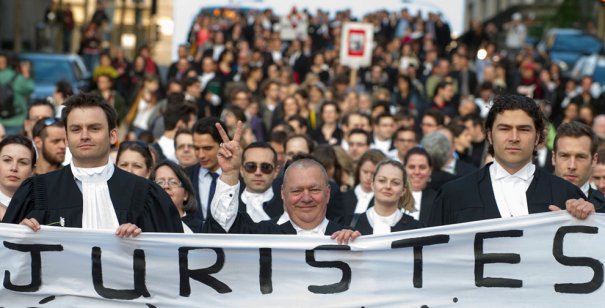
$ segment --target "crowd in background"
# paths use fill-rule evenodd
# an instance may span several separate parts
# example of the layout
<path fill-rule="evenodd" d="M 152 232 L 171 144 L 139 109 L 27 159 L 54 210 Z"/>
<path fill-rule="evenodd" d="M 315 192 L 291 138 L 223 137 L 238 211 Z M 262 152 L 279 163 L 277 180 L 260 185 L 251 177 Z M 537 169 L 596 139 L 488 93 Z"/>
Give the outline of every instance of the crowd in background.
<path fill-rule="evenodd" d="M 246 12 L 229 17 L 199 15 L 191 29 L 189 40 L 178 47 L 178 57 L 162 77 L 150 47 L 143 46 L 132 60 L 120 49 L 101 50 L 94 33 L 96 22 L 91 22 L 85 33 L 95 40 L 83 44 L 80 51 L 92 73 L 94 89 L 90 92 L 100 95 L 117 110 L 119 125 L 119 144 L 115 145 L 117 166 L 144 177 L 153 177 L 162 171 L 176 173 L 183 183 L 182 169 L 206 162 L 205 149 L 193 138 L 200 128 L 193 125 L 202 119 L 216 117 L 222 121 L 231 136 L 236 130 L 238 120 L 244 123 L 241 142 L 243 148 L 256 142 L 266 142 L 275 151 L 277 159 L 271 170 L 282 172 L 284 164 L 296 154 L 311 154 L 324 165 L 335 188 L 332 207 L 343 207 L 362 198 L 372 199 L 373 174 L 382 159 L 389 158 L 401 162 L 406 167 L 408 188 L 413 192 L 431 189 L 437 192 L 444 183 L 472 172 L 490 161 L 483 123 L 495 95 L 516 93 L 532 97 L 547 116 L 547 139 L 539 146 L 535 160 L 536 166 L 552 172 L 551 153 L 556 129 L 560 124 L 579 121 L 589 125 L 600 139 L 599 149 L 605 143 L 605 96 L 599 94 L 590 75 L 577 80 L 563 76 L 561 68 L 524 41 L 527 35 L 522 16 L 516 15 L 505 25 L 472 23 L 470 32 L 454 41 L 448 23 L 437 13 L 415 14 L 405 9 L 398 12 L 376 11 L 357 20 L 347 12 L 293 12 L 284 18 L 303 20 L 308 24 L 307 31 L 288 41 L 282 38 L 280 24 L 283 16 L 276 16 L 272 11 Z M 16 110 L 14 116 L 0 119 L 9 134 L 21 134 L 35 141 L 38 165 L 24 163 L 20 180 L 70 163 L 65 139 L 50 139 L 61 132 L 42 133 L 60 114 L 62 102 L 75 92 L 67 83 L 59 83 L 52 97 L 26 104 L 26 99 L 35 86 L 26 64 L 13 65 L 7 55 L 0 55 L 0 84 L 13 82 Z M 343 23 L 355 20 L 374 25 L 374 41 L 371 66 L 355 69 L 339 64 Z M 17 188 L 0 182 L 0 192 L 9 197 Z M 505 41 L 499 40 L 498 31 L 506 33 Z M 353 212 L 363 212 L 366 208 L 356 208 Z M 406 209 L 412 215 L 414 206 Z M 98 15 L 99 24 L 105 21 Z"/>

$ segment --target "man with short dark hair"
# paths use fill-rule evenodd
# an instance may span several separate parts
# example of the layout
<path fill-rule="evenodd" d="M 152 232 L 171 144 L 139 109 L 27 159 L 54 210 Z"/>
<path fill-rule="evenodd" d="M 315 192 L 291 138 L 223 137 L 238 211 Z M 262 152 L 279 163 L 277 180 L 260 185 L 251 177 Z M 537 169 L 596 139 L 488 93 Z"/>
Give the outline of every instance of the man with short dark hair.
<path fill-rule="evenodd" d="M 290 135 L 284 143 L 284 149 L 286 157 L 286 162 L 292 160 L 295 155 L 302 154 L 309 154 L 313 151 L 314 147 L 314 143 L 308 136 L 304 135 Z"/>
<path fill-rule="evenodd" d="M 173 93 L 168 96 L 167 101 L 168 103 L 166 109 L 163 113 L 164 131 L 161 137 L 152 146 L 155 148 L 159 155 L 159 160 L 168 159 L 174 162 L 177 162 L 174 143 L 174 138 L 177 130 L 183 128 L 191 128 L 197 119 L 197 111 L 194 105 L 184 101 L 184 95 L 180 93 Z"/>
<path fill-rule="evenodd" d="M 597 210 L 605 210 L 605 196 L 598 190 L 591 187 L 590 182 L 592 168 L 596 165 L 598 159 L 597 154 L 597 150 L 598 142 L 594 133 L 588 125 L 575 121 L 564 123 L 559 126 L 555 138 L 552 159 L 555 175 L 564 179 L 580 188 L 589 202 L 593 204 Z"/>
<path fill-rule="evenodd" d="M 40 119 L 33 127 L 33 140 L 38 152 L 38 158 L 35 167 L 34 174 L 38 175 L 48 173 L 48 172 L 60 169 L 65 158 L 66 148 L 66 136 L 65 125 L 60 119 L 52 117 Z"/>
<path fill-rule="evenodd" d="M 536 147 L 544 138 L 544 125 L 542 112 L 537 104 L 530 98 L 518 95 L 505 95 L 494 98 L 494 103 L 487 116 L 485 126 L 489 143 L 489 151 L 494 157 L 494 162 L 459 179 L 443 185 L 430 212 L 429 226 L 434 226 L 474 221 L 494 218 L 523 216 L 530 214 L 565 209 L 574 216 L 583 219 L 595 211 L 595 206 L 584 200 L 584 195 L 579 188 L 564 180 L 536 168 L 532 161 L 533 153 Z"/>
<path fill-rule="evenodd" d="M 376 117 L 374 127 L 373 125 L 374 137 L 370 148 L 381 150 L 385 155 L 389 153 L 392 145 L 392 137 L 396 129 L 394 117 L 388 113 L 382 113 Z"/>
<path fill-rule="evenodd" d="M 2 222 L 25 224 L 36 232 L 40 229 L 40 225 L 58 224 L 62 226 L 101 230 L 115 230 L 116 236 L 135 236 L 143 232 L 183 232 L 182 225 L 177 211 L 167 193 L 157 185 L 147 179 L 132 174 L 115 167 L 109 157 L 111 145 L 117 141 L 117 112 L 97 95 L 81 94 L 70 97 L 66 102 L 62 120 L 65 124 L 68 145 L 72 154 L 72 164 L 59 170 L 30 178 L 24 181 L 13 197 Z"/>
<path fill-rule="evenodd" d="M 199 163 L 185 170 L 191 181 L 197 196 L 198 208 L 195 215 L 203 221 L 208 219 L 209 211 L 209 207 L 215 194 L 218 182 L 217 181 L 218 177 L 222 174 L 218 161 L 217 155 L 221 141 L 221 137 L 215 125 L 218 124 L 225 128 L 225 124 L 215 117 L 201 118 L 193 125 L 193 141 L 194 147 Z"/>
<path fill-rule="evenodd" d="M 355 163 L 360 159 L 362 155 L 370 149 L 370 137 L 369 133 L 362 129 L 356 128 L 349 131 L 348 144 L 348 153 L 351 157 Z"/>
<path fill-rule="evenodd" d="M 393 145 L 396 148 L 389 152 L 389 156 L 398 161 L 403 163 L 406 154 L 408 150 L 417 146 L 418 142 L 416 137 L 416 133 L 414 129 L 409 127 L 399 127 L 394 134 L 393 139 Z"/>
<path fill-rule="evenodd" d="M 279 172 L 277 165 L 277 154 L 273 148 L 267 143 L 263 142 L 255 142 L 248 145 L 244 150 L 242 156 L 242 164 L 240 173 L 244 183 L 240 188 L 240 199 L 239 206 L 240 212 L 246 212 L 254 222 L 278 218 L 283 214 L 283 205 L 280 196 L 273 190 L 272 185 Z"/>
<path fill-rule="evenodd" d="M 445 122 L 445 115 L 441 111 L 437 110 L 427 110 L 423 116 L 422 115 L 420 126 L 421 126 L 422 136 L 426 136 L 433 132 L 434 132 L 443 127 Z"/>
<path fill-rule="evenodd" d="M 43 99 L 38 99 L 29 105 L 27 111 L 27 116 L 25 121 L 23 124 L 24 134 L 31 139 L 32 137 L 32 130 L 35 123 L 39 120 L 45 118 L 54 117 L 55 113 L 54 107 L 52 103 L 47 100 Z"/>
<path fill-rule="evenodd" d="M 600 149 L 597 154 L 597 160 L 596 164 L 592 167 L 592 178 L 591 180 L 594 185 L 601 193 L 605 193 L 605 149 Z"/>

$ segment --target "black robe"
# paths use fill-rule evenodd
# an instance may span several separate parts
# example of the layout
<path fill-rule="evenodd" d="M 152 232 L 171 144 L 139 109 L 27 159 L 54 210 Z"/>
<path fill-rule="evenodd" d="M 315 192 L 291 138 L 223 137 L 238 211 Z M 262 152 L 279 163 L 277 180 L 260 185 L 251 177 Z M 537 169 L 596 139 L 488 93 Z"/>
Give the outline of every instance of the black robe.
<path fill-rule="evenodd" d="M 238 212 L 235 220 L 228 233 L 233 234 L 287 234 L 294 235 L 298 234 L 290 221 L 284 223 L 280 225 L 273 220 L 267 220 L 256 223 L 253 221 L 247 213 Z M 216 222 L 212 216 L 208 221 L 209 225 L 209 233 L 227 233 L 218 222 Z M 330 220 L 326 228 L 325 235 L 330 235 L 335 232 L 344 229 L 342 226 L 331 221 Z"/>
<path fill-rule="evenodd" d="M 501 218 L 494 194 L 489 169 L 492 162 L 477 171 L 444 185 L 438 193 L 430 213 L 428 226 L 436 226 L 474 221 L 497 218 Z M 527 199 L 528 213 L 549 212 L 548 205 L 555 205 L 565 210 L 565 202 L 570 199 L 586 198 L 581 190 L 576 186 L 560 178 L 536 168 L 533 179 L 525 193 Z"/>
<path fill-rule="evenodd" d="M 2 222 L 18 224 L 25 218 L 35 218 L 41 225 L 58 225 L 63 218 L 65 227 L 82 227 L 82 219 L 83 205 L 82 194 L 76 183 L 70 167 L 67 166 L 59 170 L 30 178 L 24 181 L 14 195 Z M 132 223 L 141 228 L 143 232 L 183 232 L 182 224 L 178 213 L 169 196 L 161 187 L 146 179 L 129 173 L 116 167 L 112 176 L 107 182 L 111 198 L 119 224 Z"/>
<path fill-rule="evenodd" d="M 401 218 L 395 225 L 391 227 L 391 232 L 403 231 L 416 229 L 425 227 L 424 224 L 416 220 L 412 217 L 404 213 Z M 373 227 L 371 226 L 367 217 L 367 212 L 360 214 L 353 229 L 359 231 L 363 235 L 369 235 L 373 234 Z"/>

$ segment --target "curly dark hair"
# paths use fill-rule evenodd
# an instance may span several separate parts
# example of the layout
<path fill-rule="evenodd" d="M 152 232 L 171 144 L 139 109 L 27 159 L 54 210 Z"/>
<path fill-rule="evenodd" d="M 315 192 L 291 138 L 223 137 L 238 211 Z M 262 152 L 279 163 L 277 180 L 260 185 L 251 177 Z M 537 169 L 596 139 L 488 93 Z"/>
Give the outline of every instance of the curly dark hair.
<path fill-rule="evenodd" d="M 525 96 L 513 94 L 514 95 L 502 95 L 496 96 L 493 100 L 493 104 L 485 120 L 485 131 L 487 135 L 492 129 L 497 115 L 509 110 L 522 110 L 532 118 L 537 133 L 538 143 L 543 143 L 545 136 L 545 117 L 538 104 L 532 99 Z M 494 154 L 494 149 L 492 144 L 489 144 L 488 153 L 493 156 Z M 534 149 L 534 155 L 536 155 L 536 151 Z"/>

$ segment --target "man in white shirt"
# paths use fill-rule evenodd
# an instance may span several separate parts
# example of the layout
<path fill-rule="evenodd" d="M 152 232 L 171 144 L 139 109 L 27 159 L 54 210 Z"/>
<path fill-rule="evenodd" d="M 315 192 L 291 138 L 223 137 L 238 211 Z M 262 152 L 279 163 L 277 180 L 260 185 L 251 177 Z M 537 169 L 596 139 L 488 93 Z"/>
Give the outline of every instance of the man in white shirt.
<path fill-rule="evenodd" d="M 554 142 L 554 146 L 552 158 L 552 163 L 554 167 L 555 175 L 565 179 L 580 188 L 585 196 L 595 207 L 599 211 L 603 211 L 605 206 L 605 198 L 600 191 L 591 187 L 590 182 L 592 168 L 596 165 L 598 159 L 597 154 L 597 150 L 598 142 L 594 133 L 589 126 L 580 122 L 574 121 L 568 123 L 564 123 L 559 126 Z"/>
<path fill-rule="evenodd" d="M 184 95 L 179 93 L 174 93 L 169 95 L 168 100 L 168 104 L 165 111 L 164 110 L 163 118 L 165 130 L 161 137 L 153 145 L 158 151 L 161 160 L 166 159 L 179 163 L 176 157 L 175 141 L 174 140 L 177 130 L 183 128 L 191 128 L 197 119 L 196 108 L 190 103 L 185 103 Z"/>
<path fill-rule="evenodd" d="M 209 231 L 218 233 L 222 232 L 252 234 L 285 234 L 308 235 L 329 235 L 340 243 L 345 243 L 361 235 L 358 231 L 344 230 L 341 226 L 326 219 L 327 206 L 330 196 L 330 190 L 329 179 L 325 170 L 321 164 L 315 160 L 306 158 L 294 162 L 284 171 L 284 181 L 281 191 L 284 207 L 290 218 L 288 222 L 279 225 L 269 219 L 255 224 L 249 216 L 239 211 L 236 202 L 214 202 L 211 211 Z M 238 123 L 238 128 L 231 141 L 223 128 L 217 125 L 223 141 L 219 146 L 218 155 L 219 164 L 223 172 L 219 180 L 221 186 L 229 187 L 232 192 L 236 192 L 239 186 L 239 173 L 242 163 L 241 149 L 239 143 L 241 132 L 241 123 Z M 233 200 L 239 199 L 233 196 Z"/>
<path fill-rule="evenodd" d="M 244 184 L 241 190 L 239 207 L 240 211 L 247 213 L 254 222 L 258 222 L 278 217 L 283 213 L 283 206 L 280 196 L 274 192 L 272 185 L 279 172 L 277 165 L 277 154 L 273 148 L 267 142 L 255 142 L 250 144 L 244 149 L 242 157 L 243 163 L 240 171 Z"/>
<path fill-rule="evenodd" d="M 564 180 L 536 168 L 532 161 L 533 154 L 538 144 L 544 140 L 544 128 L 543 115 L 538 105 L 530 98 L 518 95 L 503 95 L 495 98 L 494 103 L 486 119 L 486 132 L 490 144 L 489 151 L 494 157 L 494 162 L 474 172 L 455 181 L 445 184 L 441 189 L 430 212 L 429 226 L 460 223 L 495 218 L 520 216 L 535 213 L 560 210 L 565 207 L 569 213 L 583 220 L 596 210 L 593 204 L 584 200 L 584 195 L 579 188 Z"/>

